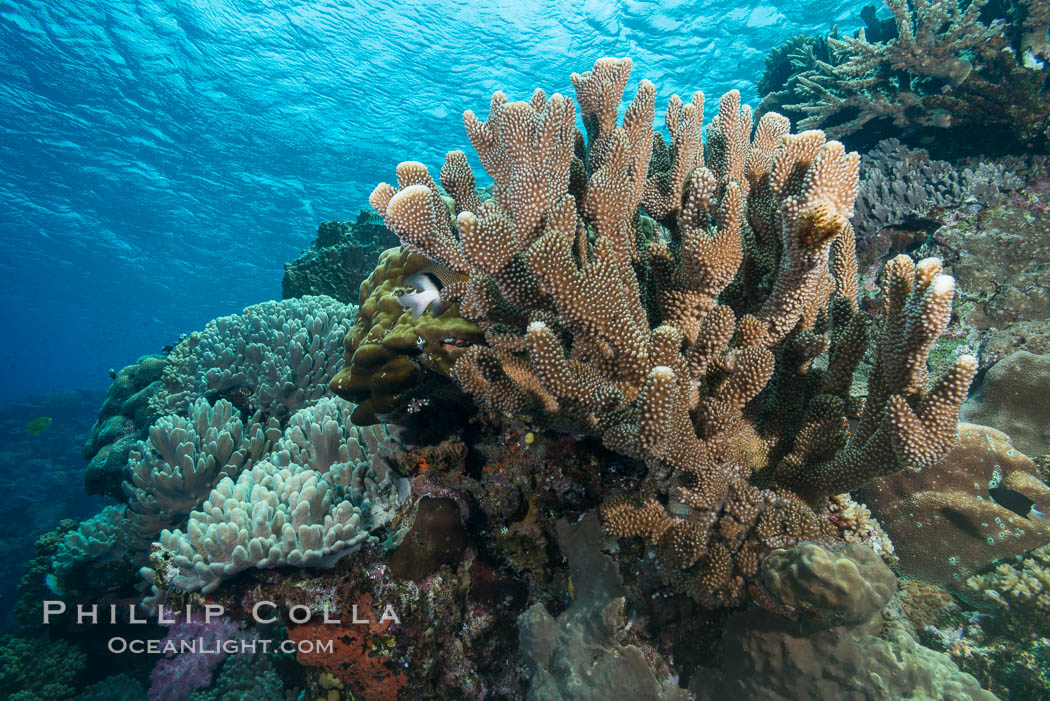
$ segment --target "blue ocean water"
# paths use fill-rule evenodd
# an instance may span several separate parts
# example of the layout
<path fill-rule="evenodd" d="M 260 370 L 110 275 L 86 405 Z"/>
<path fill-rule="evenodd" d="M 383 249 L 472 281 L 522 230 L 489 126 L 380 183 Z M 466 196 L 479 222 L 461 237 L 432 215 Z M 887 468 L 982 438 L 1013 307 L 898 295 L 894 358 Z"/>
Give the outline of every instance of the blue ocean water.
<path fill-rule="evenodd" d="M 535 86 L 572 95 L 569 74 L 588 69 L 597 57 L 629 55 L 636 61 L 631 86 L 646 76 L 659 88 L 658 115 L 670 94 L 702 89 L 711 96 L 736 87 L 751 104 L 767 51 L 794 34 L 856 28 L 863 2 L 749 3 L 708 0 L 701 2 L 376 2 L 115 2 L 19 2 L 0 1 L 0 281 L 5 331 L 0 340 L 0 402 L 67 388 L 105 388 L 109 367 L 118 368 L 215 318 L 280 294 L 281 265 L 310 243 L 319 220 L 354 218 L 376 182 L 390 179 L 399 160 L 419 159 L 436 171 L 448 149 L 469 148 L 459 114 L 469 107 L 484 116 L 491 93 L 501 88 L 513 99 L 525 99 Z"/>

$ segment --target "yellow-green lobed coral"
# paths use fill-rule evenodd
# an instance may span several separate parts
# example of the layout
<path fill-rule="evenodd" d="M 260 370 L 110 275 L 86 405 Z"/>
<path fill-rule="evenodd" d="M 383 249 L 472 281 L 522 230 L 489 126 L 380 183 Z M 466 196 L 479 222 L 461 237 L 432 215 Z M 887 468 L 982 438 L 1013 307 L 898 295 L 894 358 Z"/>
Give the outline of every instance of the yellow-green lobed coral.
<path fill-rule="evenodd" d="M 358 404 L 351 417 L 357 425 L 370 425 L 381 422 L 399 407 L 404 394 L 422 381 L 424 372 L 429 369 L 447 377 L 451 375 L 453 365 L 471 344 L 481 341 L 483 336 L 478 326 L 462 317 L 455 303 L 436 313 L 432 307 L 417 317 L 397 299 L 415 290 L 406 280 L 432 263 L 425 256 L 400 248 L 392 248 L 381 254 L 377 269 L 361 284 L 360 305 L 355 323 L 344 339 L 344 366 L 330 382 L 331 389 L 339 396 Z"/>

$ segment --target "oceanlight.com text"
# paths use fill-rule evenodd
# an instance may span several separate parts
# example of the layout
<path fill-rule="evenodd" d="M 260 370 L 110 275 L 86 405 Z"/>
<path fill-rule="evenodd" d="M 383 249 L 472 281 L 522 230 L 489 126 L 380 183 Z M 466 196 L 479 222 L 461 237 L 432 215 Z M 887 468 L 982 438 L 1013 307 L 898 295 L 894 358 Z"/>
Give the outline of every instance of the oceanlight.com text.
<path fill-rule="evenodd" d="M 291 640 L 275 641 L 267 639 L 253 640 L 228 640 L 220 641 L 199 639 L 174 641 L 128 639 L 121 637 L 110 638 L 107 647 L 108 651 L 115 654 L 143 654 L 154 655 L 161 654 L 168 655 L 189 653 L 194 654 L 220 654 L 224 655 L 264 653 L 275 651 L 286 653 L 321 654 L 333 654 L 333 640 Z"/>

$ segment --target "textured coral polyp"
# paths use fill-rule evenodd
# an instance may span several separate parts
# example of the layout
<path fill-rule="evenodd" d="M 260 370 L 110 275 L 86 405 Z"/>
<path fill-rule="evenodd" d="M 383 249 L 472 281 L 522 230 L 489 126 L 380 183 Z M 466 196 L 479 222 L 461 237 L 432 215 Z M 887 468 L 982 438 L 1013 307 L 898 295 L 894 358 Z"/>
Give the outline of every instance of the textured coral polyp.
<path fill-rule="evenodd" d="M 483 202 L 461 151 L 448 154 L 440 182 L 453 199 L 456 218 L 424 165 L 408 160 L 397 166 L 397 186 L 381 183 L 369 201 L 408 248 L 461 276 L 440 293 L 484 334 L 453 361 L 452 377 L 484 407 L 601 440 L 607 449 L 647 464 L 648 477 L 629 494 L 610 494 L 600 513 L 608 533 L 646 538 L 670 569 L 687 571 L 675 583 L 706 605 L 736 605 L 769 550 L 832 535 L 812 507 L 893 471 L 936 464 L 956 440 L 957 411 L 977 367 L 973 358 L 963 357 L 933 383 L 926 370 L 929 350 L 949 321 L 955 283 L 935 259 L 894 258 L 884 274 L 885 310 L 870 339 L 866 315 L 858 309 L 854 233 L 850 221 L 857 192 L 859 157 L 817 130 L 791 134 L 788 119 L 771 112 L 756 123 L 736 90 L 721 96 L 716 118 L 703 130 L 704 93 L 671 98 L 664 117 L 670 143 L 654 128 L 656 89 L 643 79 L 618 125 L 619 108 L 633 67 L 630 59 L 601 58 L 590 71 L 571 76 L 577 100 L 536 89 L 528 101 L 510 102 L 503 92 L 494 93 L 486 121 L 465 112 L 466 133 L 495 186 Z M 863 410 L 850 394 L 852 376 L 867 352 L 875 361 Z M 587 135 L 575 127 L 579 110 Z"/>

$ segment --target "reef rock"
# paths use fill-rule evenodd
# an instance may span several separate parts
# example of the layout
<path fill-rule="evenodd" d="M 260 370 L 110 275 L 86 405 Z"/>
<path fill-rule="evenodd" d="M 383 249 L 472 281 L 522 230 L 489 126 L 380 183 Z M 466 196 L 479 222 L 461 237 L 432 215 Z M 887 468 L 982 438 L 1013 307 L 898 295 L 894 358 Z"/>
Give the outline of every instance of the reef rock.
<path fill-rule="evenodd" d="M 85 487 L 88 494 L 103 494 L 122 501 L 127 499 L 120 485 L 128 475 L 126 469 L 131 451 L 138 441 L 146 437 L 149 427 L 159 414 L 150 406 L 150 400 L 162 387 L 161 379 L 169 361 L 161 355 L 147 355 L 118 371 L 107 393 L 96 422 L 92 428 L 85 446 L 84 455 L 89 464 L 85 472 Z"/>
<path fill-rule="evenodd" d="M 862 546 L 851 546 L 851 552 L 833 553 L 811 543 L 770 556 L 775 561 L 763 567 L 774 586 L 774 600 L 782 593 L 794 600 L 800 595 L 815 607 L 826 602 L 825 620 L 847 610 L 864 617 L 848 624 L 824 627 L 810 625 L 810 618 L 801 622 L 760 610 L 733 613 L 728 622 L 721 670 L 703 670 L 694 675 L 690 688 L 700 700 L 734 698 L 773 701 L 804 699 L 844 701 L 869 701 L 908 698 L 994 701 L 995 696 L 982 689 L 974 677 L 962 671 L 945 655 L 925 648 L 912 637 L 904 625 L 890 624 L 884 632 L 881 612 L 896 589 L 893 572 L 876 556 L 864 555 Z M 828 597 L 812 595 L 816 582 L 838 594 Z"/>
<path fill-rule="evenodd" d="M 397 244 L 397 238 L 380 223 L 374 223 L 369 212 L 363 212 L 355 223 L 334 221 L 322 222 L 318 227 L 317 237 L 311 247 L 302 251 L 296 260 L 285 264 L 285 272 L 282 281 L 282 299 L 312 295 L 325 295 L 351 305 L 358 301 L 360 283 L 371 273 L 382 251 Z"/>
<path fill-rule="evenodd" d="M 1014 445 L 1028 455 L 1039 456 L 1050 452 L 1050 386 L 1050 354 L 1037 355 L 1026 351 L 1019 351 L 1008 356 L 993 365 L 974 394 L 962 405 L 960 412 L 960 420 L 991 426 L 1009 435 Z"/>
<path fill-rule="evenodd" d="M 593 512 L 573 526 L 561 520 L 558 524 L 559 545 L 568 558 L 577 597 L 571 607 L 555 619 L 542 604 L 535 604 L 518 618 L 521 646 L 535 673 L 527 698 L 534 701 L 627 699 L 684 700 L 690 698 L 677 684 L 666 665 L 654 650 L 640 643 L 633 643 L 626 614 L 625 592 L 614 562 L 600 551 L 601 527 Z"/>
<path fill-rule="evenodd" d="M 1043 508 L 1050 508 L 1050 488 L 1039 479 L 1034 462 L 1012 445 L 1008 436 L 992 427 L 960 423 L 960 441 L 939 464 L 918 471 L 906 470 L 877 480 L 863 491 L 863 500 L 883 524 L 894 543 L 901 567 L 906 574 L 958 590 L 964 587 L 967 578 L 996 560 L 1016 556 L 1050 541 L 1050 524 L 1020 515 L 996 502 L 988 490 L 999 487 L 1017 492 Z"/>

